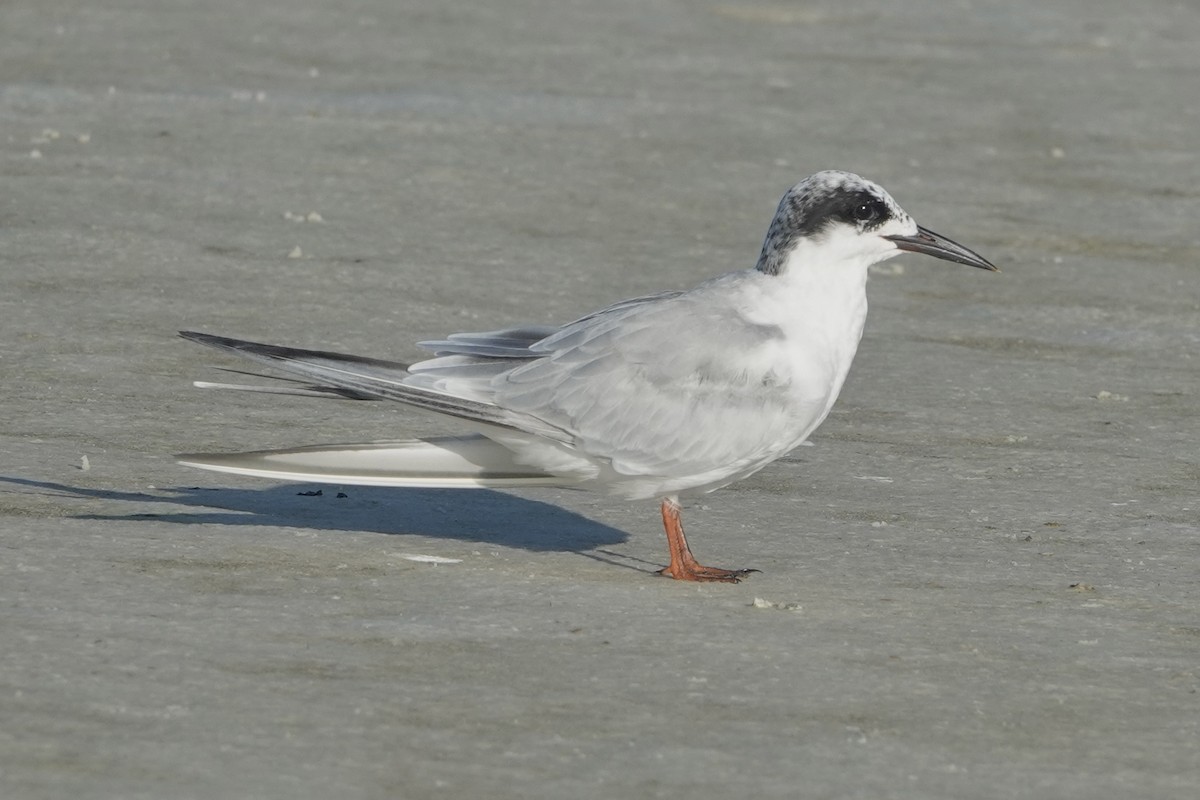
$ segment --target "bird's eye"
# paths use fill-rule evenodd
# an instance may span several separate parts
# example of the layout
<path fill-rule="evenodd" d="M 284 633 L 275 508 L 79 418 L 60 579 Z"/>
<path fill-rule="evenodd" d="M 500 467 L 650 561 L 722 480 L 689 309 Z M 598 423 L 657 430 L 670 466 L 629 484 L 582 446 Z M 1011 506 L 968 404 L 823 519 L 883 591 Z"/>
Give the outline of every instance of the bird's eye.
<path fill-rule="evenodd" d="M 854 219 L 860 222 L 868 222 L 872 221 L 878 217 L 878 211 L 874 203 L 863 203 L 856 206 L 852 212 Z"/>

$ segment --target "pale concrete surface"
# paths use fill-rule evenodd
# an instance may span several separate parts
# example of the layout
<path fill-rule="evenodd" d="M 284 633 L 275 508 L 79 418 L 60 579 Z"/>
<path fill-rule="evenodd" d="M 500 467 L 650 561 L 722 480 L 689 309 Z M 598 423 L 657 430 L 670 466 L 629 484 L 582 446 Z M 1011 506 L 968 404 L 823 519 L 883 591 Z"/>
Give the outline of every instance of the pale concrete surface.
<path fill-rule="evenodd" d="M 1200 11 L 1183 2 L 800 3 L 116 2 L 11 1 L 0 7 L 0 375 L 0 796 L 7 798 L 565 798 L 667 797 L 942 798 L 1194 798 L 1200 781 L 1200 575 L 1198 118 Z M 173 338 L 178 327 L 408 359 L 420 338 L 523 321 L 562 321 L 622 297 L 684 285 L 751 263 L 779 195 L 800 176 L 833 166 L 879 179 L 920 222 L 982 251 L 1005 270 L 998 276 L 913 257 L 890 263 L 871 283 L 872 319 L 841 403 L 808 449 L 687 511 L 694 548 L 711 563 L 764 570 L 739 586 L 688 586 L 651 576 L 666 555 L 654 508 L 564 491 L 465 494 L 298 487 L 193 472 L 172 464 L 171 452 L 375 439 L 430 430 L 430 421 L 392 407 L 200 393 L 188 383 L 232 362 Z M 462 560 L 437 566 L 404 559 L 414 553 Z"/>

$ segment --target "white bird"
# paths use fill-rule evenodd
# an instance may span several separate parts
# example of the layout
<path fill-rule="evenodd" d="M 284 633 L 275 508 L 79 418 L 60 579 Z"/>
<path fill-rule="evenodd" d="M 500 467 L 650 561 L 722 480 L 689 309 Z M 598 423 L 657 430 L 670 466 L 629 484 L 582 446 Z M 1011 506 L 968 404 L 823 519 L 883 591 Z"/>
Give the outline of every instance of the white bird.
<path fill-rule="evenodd" d="M 802 180 L 783 195 L 754 268 L 713 278 L 691 289 L 625 300 L 561 326 L 529 326 L 479 333 L 459 333 L 420 344 L 435 356 L 411 365 L 356 356 L 267 345 L 188 331 L 179 335 L 297 374 L 312 382 L 283 388 L 198 382 L 197 386 L 350 398 L 395 400 L 457 420 L 469 435 L 363 445 L 341 445 L 223 455 L 180 455 L 183 464 L 232 473 L 326 483 L 460 488 L 566 485 L 598 489 L 630 499 L 659 498 L 671 559 L 661 574 L 680 580 L 736 582 L 753 570 L 705 567 L 692 556 L 680 520 L 680 495 L 709 492 L 753 474 L 805 441 L 829 413 L 845 380 L 862 333 L 867 311 L 866 284 L 869 267 L 908 250 L 991 271 L 997 268 L 977 253 L 916 224 L 881 186 L 845 171 L 822 171 Z"/>

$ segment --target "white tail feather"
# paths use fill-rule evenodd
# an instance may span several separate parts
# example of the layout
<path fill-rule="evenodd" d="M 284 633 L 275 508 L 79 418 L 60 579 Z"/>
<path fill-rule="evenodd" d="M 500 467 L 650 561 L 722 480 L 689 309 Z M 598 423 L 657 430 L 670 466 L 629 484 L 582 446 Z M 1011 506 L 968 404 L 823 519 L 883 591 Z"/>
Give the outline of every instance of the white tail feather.
<path fill-rule="evenodd" d="M 234 390 L 244 392 L 310 397 L 327 398 L 334 396 L 333 391 L 326 389 L 310 389 L 298 387 L 274 386 L 210 382 L 206 381 L 193 381 L 193 387 L 204 389 L 211 389 Z"/>
<path fill-rule="evenodd" d="M 483 436 L 469 435 L 376 443 L 315 446 L 226 454 L 185 454 L 176 457 L 181 464 L 221 472 L 293 481 L 356 485 L 427 488 L 495 488 L 572 485 L 572 479 L 552 475 L 515 462 L 511 451 Z"/>

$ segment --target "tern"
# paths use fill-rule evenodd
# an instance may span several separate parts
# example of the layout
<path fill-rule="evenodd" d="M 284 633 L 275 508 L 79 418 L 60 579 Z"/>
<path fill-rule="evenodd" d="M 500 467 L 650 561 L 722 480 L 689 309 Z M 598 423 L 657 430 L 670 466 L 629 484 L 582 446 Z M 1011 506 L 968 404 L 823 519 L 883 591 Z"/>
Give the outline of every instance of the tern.
<path fill-rule="evenodd" d="M 264 344 L 185 330 L 182 338 L 228 351 L 298 376 L 276 386 L 195 382 L 197 386 L 367 400 L 394 400 L 456 421 L 462 435 L 357 445 L 335 445 L 229 454 L 182 455 L 180 463 L 225 472 L 298 481 L 411 487 L 498 488 L 545 485 L 591 488 L 629 499 L 658 499 L 671 560 L 659 573 L 678 580 L 736 582 L 755 570 L 703 567 L 692 554 L 682 527 L 680 497 L 713 491 L 755 473 L 804 442 L 828 415 L 843 385 L 861 337 L 867 313 L 868 267 L 908 251 L 991 271 L 998 269 L 981 255 L 916 223 L 881 186 L 849 172 L 828 170 L 806 177 L 783 195 L 754 268 L 714 277 L 691 289 L 624 300 L 561 326 L 529 325 L 487 332 L 459 333 L 419 344 L 434 355 L 415 364 Z"/>

